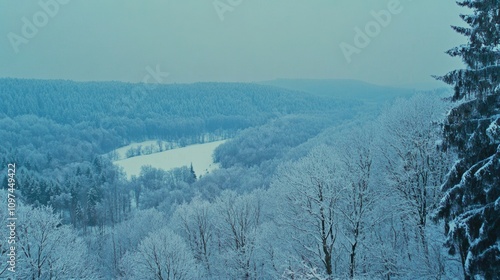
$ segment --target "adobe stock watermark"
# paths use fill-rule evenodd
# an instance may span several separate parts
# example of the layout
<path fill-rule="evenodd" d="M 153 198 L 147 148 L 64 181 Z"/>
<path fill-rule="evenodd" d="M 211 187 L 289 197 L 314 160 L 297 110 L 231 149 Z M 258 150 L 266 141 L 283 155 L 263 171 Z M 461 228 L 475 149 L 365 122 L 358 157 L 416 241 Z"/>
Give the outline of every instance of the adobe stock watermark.
<path fill-rule="evenodd" d="M 403 7 L 400 0 L 390 0 L 387 4 L 386 9 L 383 9 L 377 12 L 372 10 L 370 13 L 373 18 L 374 19 L 366 23 L 363 29 L 357 26 L 354 29 L 355 33 L 352 44 L 344 42 L 340 43 L 339 47 L 342 51 L 345 58 L 348 63 L 351 63 L 353 54 L 359 54 L 371 43 L 373 38 L 377 37 L 382 31 L 382 29 L 386 27 L 390 24 L 392 20 L 394 15 L 398 15 L 403 11 Z"/>
<path fill-rule="evenodd" d="M 141 81 L 141 83 L 133 87 L 131 91 L 131 95 L 127 97 L 122 100 L 123 104 L 121 105 L 132 106 L 143 100 L 148 91 L 154 91 L 158 86 L 158 84 L 162 84 L 167 79 L 170 74 L 166 72 L 161 71 L 159 63 L 157 64 L 154 70 L 151 66 L 146 66 L 145 69 L 148 74 L 145 75 Z"/>
<path fill-rule="evenodd" d="M 22 44 L 28 44 L 30 40 L 34 38 L 38 34 L 39 30 L 46 26 L 49 23 L 50 19 L 55 17 L 59 13 L 61 5 L 67 5 L 71 0 L 39 0 L 38 4 L 41 9 L 34 13 L 31 18 L 24 17 L 20 18 L 23 24 L 19 34 L 12 32 L 8 32 L 7 36 L 13 49 L 16 54 L 20 52 L 19 47 Z"/>
<path fill-rule="evenodd" d="M 222 0 L 224 1 L 218 0 L 214 0 L 213 3 L 214 8 L 218 16 L 221 21 L 224 21 L 224 14 L 227 12 L 232 12 L 238 6 L 242 4 L 243 0 Z"/>

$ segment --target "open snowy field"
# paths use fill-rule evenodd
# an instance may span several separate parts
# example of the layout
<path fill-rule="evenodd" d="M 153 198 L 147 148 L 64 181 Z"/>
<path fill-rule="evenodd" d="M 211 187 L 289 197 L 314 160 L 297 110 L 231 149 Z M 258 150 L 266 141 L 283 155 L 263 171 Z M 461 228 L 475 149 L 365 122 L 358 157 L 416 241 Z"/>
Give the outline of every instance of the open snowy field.
<path fill-rule="evenodd" d="M 184 166 L 188 166 L 192 163 L 197 176 L 204 175 L 219 167 L 217 164 L 213 163 L 212 155 L 214 150 L 227 140 L 222 140 L 208 143 L 192 145 L 151 154 L 138 156 L 121 160 L 114 161 L 115 164 L 122 167 L 126 173 L 129 180 L 134 175 L 138 176 L 142 166 L 150 165 L 156 168 L 167 170 Z"/>

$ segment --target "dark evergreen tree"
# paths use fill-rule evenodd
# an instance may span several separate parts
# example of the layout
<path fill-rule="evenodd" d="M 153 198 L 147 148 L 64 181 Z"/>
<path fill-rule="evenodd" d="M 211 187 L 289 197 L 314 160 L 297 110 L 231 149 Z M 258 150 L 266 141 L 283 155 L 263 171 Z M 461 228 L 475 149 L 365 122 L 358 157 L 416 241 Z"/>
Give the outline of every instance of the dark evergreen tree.
<path fill-rule="evenodd" d="M 446 221 L 447 244 L 451 253 L 458 253 L 461 258 L 466 279 L 498 279 L 500 272 L 500 124 L 500 0 L 464 0 L 456 3 L 472 10 L 471 15 L 460 15 L 469 27 L 452 27 L 455 31 L 468 37 L 468 43 L 449 50 L 448 54 L 462 58 L 467 68 L 452 71 L 438 79 L 454 86 L 455 91 L 453 101 L 463 100 L 448 114 L 444 129 L 445 147 L 455 149 L 460 158 L 452 168 L 443 186 L 445 193 L 436 216 Z"/>
<path fill-rule="evenodd" d="M 188 181 L 189 184 L 191 184 L 195 182 L 197 178 L 196 174 L 193 167 L 193 165 L 191 162 L 190 167 L 190 172 L 191 176 Z"/>
<path fill-rule="evenodd" d="M 465 98 L 473 97 L 484 98 L 494 92 L 499 90 L 500 76 L 500 28 L 499 24 L 500 18 L 500 14 L 499 10 L 500 4 L 500 0 L 465 0 L 456 2 L 461 6 L 469 8 L 473 10 L 473 14 L 460 16 L 470 27 L 451 26 L 454 30 L 463 35 L 468 37 L 469 43 L 451 49 L 447 52 L 450 56 L 457 57 L 461 57 L 466 66 L 465 69 L 454 70 L 443 76 L 437 78 L 443 81 L 454 86 L 455 92 L 453 100 L 459 100 Z"/>

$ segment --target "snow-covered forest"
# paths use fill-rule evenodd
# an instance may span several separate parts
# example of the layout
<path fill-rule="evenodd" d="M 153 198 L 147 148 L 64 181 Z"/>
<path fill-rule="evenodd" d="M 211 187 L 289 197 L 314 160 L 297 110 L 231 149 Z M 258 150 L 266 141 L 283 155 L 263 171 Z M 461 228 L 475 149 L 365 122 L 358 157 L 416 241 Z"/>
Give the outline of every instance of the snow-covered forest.
<path fill-rule="evenodd" d="M 459 5 L 469 8 L 470 14 L 461 16 L 467 27 L 452 27 L 468 41 L 448 51 L 449 55 L 463 59 L 465 66 L 435 78 L 444 82 L 441 90 L 418 91 L 372 85 L 355 81 L 281 80 L 258 83 L 206 83 L 159 85 L 144 91 L 137 91 L 138 85 L 119 82 L 75 82 L 71 81 L 0 78 L 0 236 L 0 279 L 319 279 L 500 279 L 500 0 L 462 0 Z M 158 151 L 152 148 L 146 154 L 164 151 L 168 146 L 181 147 L 224 140 L 214 151 L 213 160 L 220 167 L 200 176 L 191 165 L 166 170 L 143 165 L 139 174 L 128 178 L 112 152 L 131 143 L 150 141 L 159 145 Z"/>

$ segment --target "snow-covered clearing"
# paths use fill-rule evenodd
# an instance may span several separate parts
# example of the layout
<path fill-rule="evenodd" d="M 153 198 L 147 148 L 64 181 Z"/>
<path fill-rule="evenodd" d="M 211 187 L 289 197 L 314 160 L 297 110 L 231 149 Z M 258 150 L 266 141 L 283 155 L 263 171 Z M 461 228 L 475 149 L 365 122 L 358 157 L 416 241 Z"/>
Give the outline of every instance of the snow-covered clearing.
<path fill-rule="evenodd" d="M 115 164 L 122 167 L 126 173 L 129 180 L 134 175 L 138 176 L 142 166 L 149 165 L 153 167 L 168 170 L 179 167 L 188 166 L 192 163 L 197 176 L 206 174 L 213 170 L 218 168 L 218 164 L 213 163 L 212 155 L 214 150 L 227 140 L 224 140 L 201 144 L 191 145 L 182 148 L 178 148 L 152 154 L 137 156 L 125 159 L 114 161 Z"/>

